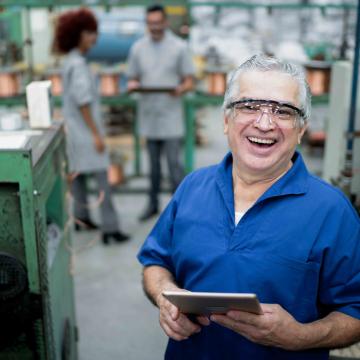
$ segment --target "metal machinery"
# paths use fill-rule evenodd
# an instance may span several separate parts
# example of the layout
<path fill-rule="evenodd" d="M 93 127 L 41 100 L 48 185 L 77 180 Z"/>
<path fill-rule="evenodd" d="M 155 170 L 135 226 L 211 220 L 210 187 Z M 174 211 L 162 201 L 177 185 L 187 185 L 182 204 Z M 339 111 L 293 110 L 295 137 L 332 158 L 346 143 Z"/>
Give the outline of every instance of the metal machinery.
<path fill-rule="evenodd" d="M 21 29 L 21 12 L 17 10 L 14 11 L 0 12 L 0 97 L 8 97 L 17 95 L 20 90 L 20 83 L 21 73 L 18 68 L 13 65 L 22 61 L 22 49 L 23 45 Z"/>
<path fill-rule="evenodd" d="M 21 60 L 22 56 L 21 53 L 22 49 L 21 48 L 23 43 L 22 36 L 21 12 L 18 10 L 14 10 L 16 11 L 11 11 L 0 13 L 0 66 L 6 66 L 11 65 L 16 62 Z"/>
<path fill-rule="evenodd" d="M 0 359 L 68 359 L 77 359 L 77 332 L 75 316 L 73 281 L 70 271 L 70 262 L 71 236 L 67 226 L 68 218 L 67 213 L 64 138 L 63 127 L 57 126 L 49 130 L 39 131 L 17 132 L 12 135 L 0 134 L 0 297 Z"/>
<path fill-rule="evenodd" d="M 358 115 L 357 117 L 358 107 L 359 66 L 360 58 L 360 0 L 358 0 L 358 6 L 354 57 L 351 72 L 351 64 L 344 62 L 335 63 L 333 68 L 334 74 L 332 79 L 330 109 L 329 136 L 329 140 L 326 145 L 324 177 L 342 189 L 352 202 L 360 213 L 360 175 L 359 171 L 360 163 L 360 149 L 358 141 L 360 134 L 357 130 L 360 123 Z M 350 97 L 350 102 L 349 107 L 342 105 L 347 103 Z M 348 114 L 348 121 L 346 125 L 343 119 L 345 119 Z M 351 80 L 351 93 L 350 90 L 350 78 Z"/>
<path fill-rule="evenodd" d="M 280 9 L 289 10 L 319 10 L 323 13 L 338 9 L 344 9 L 347 15 L 356 9 L 356 3 L 353 1 L 340 4 L 335 4 L 328 2 L 320 4 L 304 1 L 300 4 L 296 4 L 291 2 L 272 2 L 267 4 L 259 2 L 257 3 L 234 0 L 230 1 L 221 1 L 211 0 L 207 1 L 191 0 L 162 0 L 158 1 L 152 0 L 109 0 L 103 1 L 95 0 L 87 3 L 93 6 L 101 6 L 108 10 L 118 7 L 129 6 L 143 6 L 152 3 L 159 2 L 167 6 L 181 6 L 187 9 L 190 25 L 191 23 L 191 10 L 196 7 L 207 6 L 215 7 L 217 13 L 226 7 L 242 8 L 249 11 L 259 7 L 266 8 L 269 14 L 274 10 Z M 184 97 L 184 102 L 186 118 L 185 161 L 185 167 L 187 172 L 192 171 L 194 163 L 194 155 L 195 145 L 194 141 L 195 127 L 196 109 L 203 106 L 210 105 L 220 105 L 223 99 L 223 95 L 215 95 L 208 92 L 204 93 L 198 91 L 190 95 L 189 94 Z M 51 0 L 3 0 L 1 5 L 5 8 L 14 9 L 14 6 L 22 7 L 27 13 L 32 8 L 47 8 L 52 10 L 70 5 L 71 6 L 86 4 L 86 1 L 74 0 L 63 0 L 59 1 Z M 126 93 L 120 93 L 116 95 L 102 97 L 102 103 L 107 106 L 113 107 L 120 106 L 132 107 L 136 110 L 136 99 Z M 136 118 L 133 124 L 135 161 L 134 164 L 134 173 L 137 177 L 141 172 L 140 140 L 137 134 Z M 10 106 L 24 104 L 25 101 L 22 95 L 0 98 L 0 105 Z M 328 93 L 322 95 L 313 97 L 313 104 L 328 104 Z M 125 51 L 128 47 L 128 42 L 118 50 Z M 111 18 L 110 13 L 103 16 Z M 60 99 L 54 98 L 59 105 Z M 346 32 L 344 29 L 343 33 L 345 37 Z M 109 59 L 114 55 L 109 54 Z M 136 36 L 141 32 L 140 29 Z"/>
<path fill-rule="evenodd" d="M 325 144 L 325 150 L 323 176 L 325 180 L 333 183 L 342 188 L 344 192 L 348 195 L 360 212 L 360 147 L 359 134 L 353 134 L 353 154 L 351 167 L 352 171 L 350 178 L 350 187 L 345 191 L 343 172 L 345 166 L 346 156 L 346 148 L 347 138 L 351 138 L 344 135 L 347 133 L 347 126 L 351 95 L 350 93 L 352 74 L 352 64 L 349 62 L 341 61 L 334 64 L 332 70 L 331 91 L 330 95 L 329 114 L 329 119 L 327 131 L 327 137 L 328 141 Z M 360 117 L 358 116 L 355 121 L 356 129 L 359 129 L 360 123 Z M 360 98 L 358 96 L 357 107 L 357 112 L 359 113 Z"/>

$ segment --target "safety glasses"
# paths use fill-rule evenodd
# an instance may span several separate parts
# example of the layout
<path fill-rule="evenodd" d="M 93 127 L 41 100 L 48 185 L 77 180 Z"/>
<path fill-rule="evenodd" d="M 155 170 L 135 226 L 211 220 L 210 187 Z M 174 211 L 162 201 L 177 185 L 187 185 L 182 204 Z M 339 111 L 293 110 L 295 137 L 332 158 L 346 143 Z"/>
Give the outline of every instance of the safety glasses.
<path fill-rule="evenodd" d="M 233 110 L 234 120 L 237 122 L 245 124 L 253 122 L 253 121 L 260 122 L 262 116 L 266 113 L 271 124 L 273 124 L 281 128 L 292 128 L 296 127 L 297 119 L 304 117 L 304 111 L 290 104 L 278 102 L 273 100 L 251 99 L 245 99 L 232 102 L 226 107 Z"/>

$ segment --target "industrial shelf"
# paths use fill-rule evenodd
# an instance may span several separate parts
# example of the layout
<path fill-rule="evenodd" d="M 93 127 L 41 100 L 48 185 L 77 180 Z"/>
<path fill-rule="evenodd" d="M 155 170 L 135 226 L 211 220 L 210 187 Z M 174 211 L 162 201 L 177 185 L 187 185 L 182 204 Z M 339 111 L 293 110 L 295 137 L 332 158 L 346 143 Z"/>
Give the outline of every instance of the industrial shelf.
<path fill-rule="evenodd" d="M 185 127 L 186 131 L 185 138 L 185 169 L 187 173 L 191 172 L 194 168 L 195 138 L 195 129 L 196 109 L 203 106 L 207 106 L 211 105 L 216 106 L 221 106 L 223 102 L 223 95 L 212 95 L 200 92 L 193 93 L 183 97 L 185 116 Z M 131 95 L 125 94 L 108 97 L 102 97 L 101 101 L 103 105 L 114 106 L 131 106 L 136 110 L 136 100 Z M 135 157 L 134 170 L 136 176 L 140 175 L 141 164 L 140 149 L 140 140 L 138 134 L 136 116 L 135 114 L 135 119 L 133 131 L 135 141 L 134 142 L 134 149 Z M 25 106 L 26 102 L 25 95 L 7 98 L 0 98 L 0 106 Z M 329 100 L 329 95 L 327 94 L 317 96 L 312 96 L 312 105 L 321 104 L 326 104 Z M 54 105 L 61 106 L 61 97 L 53 97 Z"/>
<path fill-rule="evenodd" d="M 103 6 L 107 7 L 118 6 L 147 6 L 150 4 L 155 3 L 155 1 L 143 0 L 116 0 L 112 1 L 96 0 L 92 1 L 68 0 L 60 0 L 62 1 L 54 0 L 3 0 L 0 6 L 5 7 L 14 6 L 37 7 L 51 7 L 74 6 Z M 158 1 L 164 5 L 175 6 L 175 5 L 182 6 L 187 6 L 187 0 L 167 0 L 163 1 Z"/>
<path fill-rule="evenodd" d="M 248 9 L 261 8 L 290 10 L 313 9 L 318 9 L 322 10 L 331 9 L 356 9 L 357 7 L 356 2 L 348 2 L 340 4 L 329 3 L 319 4 L 307 3 L 309 4 L 296 4 L 285 2 L 281 2 L 266 4 L 260 2 L 230 1 L 204 1 L 204 2 L 185 0 L 162 0 L 157 1 L 149 0 L 108 0 L 91 0 L 87 1 L 73 0 L 4 0 L 0 3 L 2 7 L 16 6 L 37 7 L 77 6 L 81 5 L 86 6 L 103 6 L 107 7 L 122 6 L 146 6 L 155 3 L 160 3 L 166 6 L 177 6 L 200 7 L 206 6 L 225 7 L 234 7 Z"/>

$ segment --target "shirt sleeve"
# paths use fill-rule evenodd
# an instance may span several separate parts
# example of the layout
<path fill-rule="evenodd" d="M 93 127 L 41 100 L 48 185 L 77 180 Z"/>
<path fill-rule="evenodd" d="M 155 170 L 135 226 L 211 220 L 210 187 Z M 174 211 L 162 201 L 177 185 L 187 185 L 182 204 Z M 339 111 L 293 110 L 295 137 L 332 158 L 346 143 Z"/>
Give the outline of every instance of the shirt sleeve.
<path fill-rule="evenodd" d="M 94 101 L 94 96 L 92 86 L 92 80 L 90 76 L 89 70 L 85 64 L 78 63 L 72 67 L 70 76 L 70 92 L 75 102 L 79 107 L 90 103 Z"/>
<path fill-rule="evenodd" d="M 174 225 L 175 219 L 177 214 L 177 210 L 181 203 L 181 199 L 185 190 L 188 186 L 189 180 L 192 176 L 190 173 L 182 182 L 177 189 L 173 197 L 168 205 L 161 215 L 156 224 L 146 239 L 137 256 L 140 263 L 144 266 L 157 265 L 165 268 L 175 275 L 174 265 L 172 259 L 172 245 Z"/>
<path fill-rule="evenodd" d="M 174 269 L 171 258 L 171 254 L 173 227 L 174 219 L 176 215 L 176 201 L 172 199 L 162 214 L 154 227 L 146 239 L 137 256 L 140 263 L 144 266 L 156 265 L 161 266 L 167 269 L 172 273 L 174 273 Z"/>
<path fill-rule="evenodd" d="M 354 211 L 346 209 L 341 213 L 338 212 L 334 218 L 330 219 L 327 225 L 329 230 L 328 235 L 334 245 L 329 246 L 325 255 L 321 273 L 319 293 L 319 300 L 326 313 L 333 311 L 337 311 L 342 312 L 350 316 L 360 319 L 360 221 Z"/>
<path fill-rule="evenodd" d="M 133 46 L 130 51 L 130 52 L 127 64 L 127 75 L 129 79 L 132 79 L 139 78 L 140 74 L 140 67 L 139 65 L 137 53 L 136 46 Z"/>
<path fill-rule="evenodd" d="M 180 75 L 183 76 L 193 75 L 195 74 L 195 70 L 190 51 L 189 52 L 188 46 L 184 45 L 180 54 Z"/>

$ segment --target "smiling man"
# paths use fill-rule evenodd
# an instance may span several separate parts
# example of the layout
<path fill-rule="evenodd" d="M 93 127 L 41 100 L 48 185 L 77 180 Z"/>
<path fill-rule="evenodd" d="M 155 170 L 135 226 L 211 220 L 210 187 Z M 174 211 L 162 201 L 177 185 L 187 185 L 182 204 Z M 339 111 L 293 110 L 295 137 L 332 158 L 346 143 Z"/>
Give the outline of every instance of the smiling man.
<path fill-rule="evenodd" d="M 235 71 L 229 83 L 224 102 L 224 129 L 231 150 L 220 164 L 196 171 L 184 180 L 142 247 L 138 257 L 144 268 L 144 290 L 160 311 L 160 324 L 169 338 L 165 359 L 287 359 L 328 359 L 330 348 L 346 346 L 360 340 L 360 220 L 352 206 L 341 192 L 308 172 L 300 154 L 295 150 L 306 129 L 310 113 L 310 95 L 303 71 L 297 66 L 258 54 L 248 60 Z M 260 299 L 264 314 L 258 315 L 232 310 L 224 315 L 200 316 L 194 322 L 162 296 L 162 290 L 181 290 L 219 292 L 256 293 Z"/>
<path fill-rule="evenodd" d="M 168 27 L 168 23 L 166 11 L 162 5 L 151 4 L 146 10 L 147 34 L 136 42 L 131 49 L 129 56 L 127 74 L 129 79 L 128 84 L 128 91 L 136 91 L 140 88 L 150 88 L 159 90 L 141 93 L 138 103 L 139 134 L 146 139 L 147 150 L 149 162 L 150 178 L 149 201 L 144 211 L 139 217 L 139 221 L 146 221 L 159 213 L 159 195 L 161 186 L 161 160 L 162 154 L 166 155 L 171 186 L 171 190 L 174 192 L 184 177 L 183 165 L 180 159 L 182 144 L 185 133 L 183 114 L 183 102 L 181 96 L 193 88 L 193 79 L 194 69 L 189 50 L 185 42 L 174 34 Z"/>

